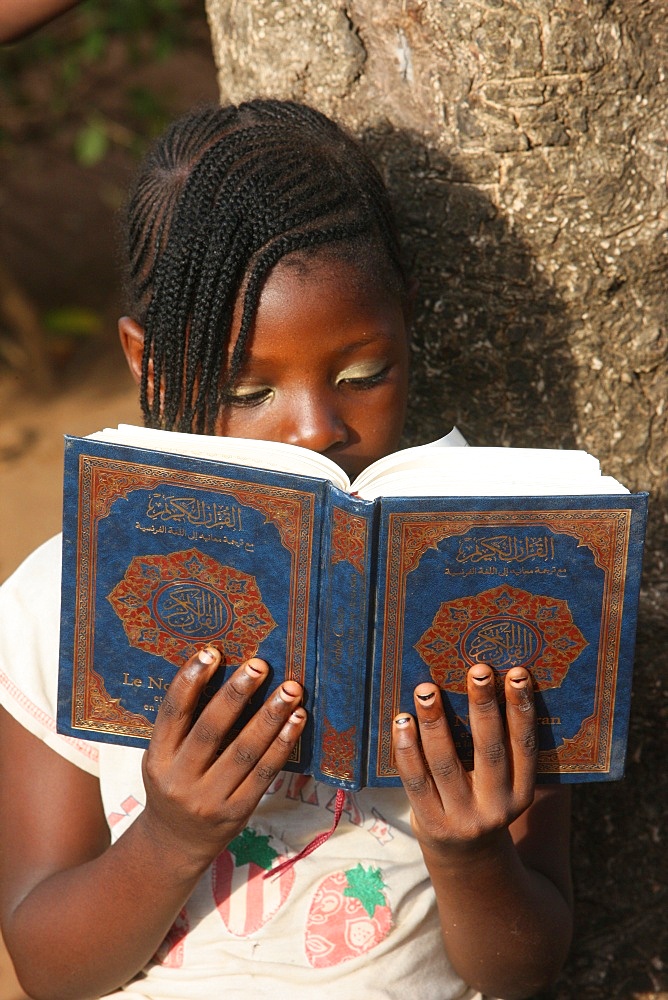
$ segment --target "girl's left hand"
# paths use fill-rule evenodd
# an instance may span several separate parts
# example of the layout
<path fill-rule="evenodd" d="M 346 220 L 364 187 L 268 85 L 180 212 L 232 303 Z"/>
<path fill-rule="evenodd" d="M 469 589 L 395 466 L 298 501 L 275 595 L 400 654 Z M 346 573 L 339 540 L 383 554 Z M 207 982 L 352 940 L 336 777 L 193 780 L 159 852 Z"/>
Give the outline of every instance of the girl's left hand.
<path fill-rule="evenodd" d="M 438 686 L 427 683 L 417 686 L 414 693 L 417 721 L 403 713 L 395 718 L 393 729 L 395 761 L 411 805 L 414 830 L 422 846 L 440 852 L 449 847 L 472 845 L 489 834 L 509 826 L 533 802 L 537 761 L 536 715 L 530 676 L 523 667 L 510 668 L 505 677 L 505 725 L 497 700 L 494 672 L 486 663 L 473 665 L 467 676 L 470 724 L 474 748 L 474 770 L 467 771 L 459 758 L 444 711 Z"/>

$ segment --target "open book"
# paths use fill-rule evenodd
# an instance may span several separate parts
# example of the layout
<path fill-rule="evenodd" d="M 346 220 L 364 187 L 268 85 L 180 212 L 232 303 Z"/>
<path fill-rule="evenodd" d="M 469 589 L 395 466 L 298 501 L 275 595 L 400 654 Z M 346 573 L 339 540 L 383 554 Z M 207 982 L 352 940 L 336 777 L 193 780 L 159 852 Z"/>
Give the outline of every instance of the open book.
<path fill-rule="evenodd" d="M 279 443 L 173 433 L 123 425 L 85 438 L 66 438 L 61 641 L 58 731 L 80 737 L 145 747 L 163 694 L 179 665 L 198 647 L 212 640 L 222 648 L 226 674 L 248 656 L 259 655 L 272 665 L 272 686 L 288 675 L 304 684 L 309 723 L 288 767 L 346 789 L 399 784 L 391 749 L 391 722 L 397 711 L 411 711 L 413 686 L 426 679 L 439 683 L 461 757 L 472 762 L 464 681 L 470 664 L 489 662 L 500 676 L 513 665 L 527 665 L 538 692 L 541 781 L 574 781 L 619 778 L 623 771 L 647 495 L 635 494 L 601 472 L 597 459 L 580 451 L 468 447 L 457 430 L 434 444 L 404 450 L 373 463 L 352 483 L 334 462 L 308 450 Z"/>

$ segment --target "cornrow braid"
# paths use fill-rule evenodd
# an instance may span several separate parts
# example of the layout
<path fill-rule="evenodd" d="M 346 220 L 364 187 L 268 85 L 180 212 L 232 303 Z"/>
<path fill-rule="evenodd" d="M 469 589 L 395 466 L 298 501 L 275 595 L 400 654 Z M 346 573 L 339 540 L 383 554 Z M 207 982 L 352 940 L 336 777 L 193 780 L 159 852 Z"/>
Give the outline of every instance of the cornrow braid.
<path fill-rule="evenodd" d="M 126 213 L 127 287 L 130 313 L 144 328 L 145 336 L 140 399 L 146 425 L 188 431 L 211 432 L 223 401 L 244 363 L 263 285 L 273 267 L 284 257 L 323 251 L 372 273 L 399 297 L 406 297 L 408 285 L 392 210 L 382 179 L 358 143 L 316 109 L 289 101 L 255 100 L 236 106 L 199 110 L 174 123 L 145 160 L 132 190 Z M 237 302 L 242 303 L 240 326 L 229 358 L 231 328 Z M 149 395 L 149 374 L 151 361 L 153 384 L 162 390 Z"/>

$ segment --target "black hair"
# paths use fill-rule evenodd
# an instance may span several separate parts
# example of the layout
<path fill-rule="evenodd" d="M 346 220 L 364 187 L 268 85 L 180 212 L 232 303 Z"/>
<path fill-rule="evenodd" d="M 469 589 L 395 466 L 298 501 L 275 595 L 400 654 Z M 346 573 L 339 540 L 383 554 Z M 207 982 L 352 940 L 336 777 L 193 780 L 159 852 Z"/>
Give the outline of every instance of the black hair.
<path fill-rule="evenodd" d="M 145 328 L 141 401 L 146 425 L 186 431 L 211 432 L 224 395 L 240 372 L 264 280 L 279 261 L 291 254 L 306 260 L 313 251 L 324 252 L 384 281 L 389 290 L 405 300 L 408 286 L 393 213 L 385 186 L 360 144 L 324 115 L 307 106 L 288 101 L 256 100 L 239 105 L 195 111 L 173 124 L 145 160 L 132 190 L 126 214 L 127 285 L 130 314 Z M 243 295 L 242 323 L 228 365 L 228 349 L 234 307 Z M 156 389 L 150 402 L 147 389 L 150 359 Z"/>

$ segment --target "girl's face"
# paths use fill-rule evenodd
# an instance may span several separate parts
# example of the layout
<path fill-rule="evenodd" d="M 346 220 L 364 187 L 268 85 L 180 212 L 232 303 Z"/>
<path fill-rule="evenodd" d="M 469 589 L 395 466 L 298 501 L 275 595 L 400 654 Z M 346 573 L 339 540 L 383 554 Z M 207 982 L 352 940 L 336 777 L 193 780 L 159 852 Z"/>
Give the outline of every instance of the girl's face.
<path fill-rule="evenodd" d="M 323 258 L 307 263 L 280 262 L 270 274 L 263 289 L 249 343 L 248 358 L 216 422 L 216 434 L 291 443 L 322 453 L 340 465 L 352 479 L 373 461 L 397 449 L 406 412 L 408 367 L 408 331 L 403 303 L 350 265 Z M 236 318 L 231 335 L 233 345 L 240 318 Z"/>

